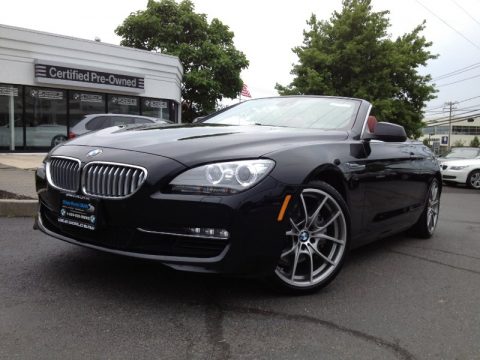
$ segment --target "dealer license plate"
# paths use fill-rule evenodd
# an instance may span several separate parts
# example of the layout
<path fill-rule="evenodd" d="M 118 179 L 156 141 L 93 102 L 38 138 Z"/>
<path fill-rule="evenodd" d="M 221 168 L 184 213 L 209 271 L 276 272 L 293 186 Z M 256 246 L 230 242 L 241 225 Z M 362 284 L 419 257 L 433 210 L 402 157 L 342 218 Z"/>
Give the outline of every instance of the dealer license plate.
<path fill-rule="evenodd" d="M 62 194 L 58 222 L 68 225 L 90 230 L 94 230 L 96 229 L 98 209 L 98 203 L 96 200 L 83 196 L 71 194 Z"/>

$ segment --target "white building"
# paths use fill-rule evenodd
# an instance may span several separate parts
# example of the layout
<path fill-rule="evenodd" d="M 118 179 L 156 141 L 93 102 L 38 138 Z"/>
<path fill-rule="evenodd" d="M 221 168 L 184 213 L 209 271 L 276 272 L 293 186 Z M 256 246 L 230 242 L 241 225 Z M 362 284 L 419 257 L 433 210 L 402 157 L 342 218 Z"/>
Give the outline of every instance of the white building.
<path fill-rule="evenodd" d="M 459 118 L 453 116 L 451 123 L 451 134 L 450 145 L 451 147 L 458 146 L 469 146 L 476 135 L 480 140 L 480 116 L 469 117 L 463 116 Z M 435 142 L 439 148 L 439 152 L 445 152 L 448 146 L 450 121 L 444 119 L 436 122 L 430 119 L 428 127 L 423 128 L 423 135 L 420 140 L 428 139 L 432 146 Z"/>
<path fill-rule="evenodd" d="M 69 128 L 76 124 L 85 114 L 98 113 L 121 113 L 146 115 L 180 122 L 181 83 L 183 70 L 177 57 L 109 44 L 8 26 L 0 25 L 0 151 L 44 151 L 50 147 L 54 137 L 67 137 Z"/>

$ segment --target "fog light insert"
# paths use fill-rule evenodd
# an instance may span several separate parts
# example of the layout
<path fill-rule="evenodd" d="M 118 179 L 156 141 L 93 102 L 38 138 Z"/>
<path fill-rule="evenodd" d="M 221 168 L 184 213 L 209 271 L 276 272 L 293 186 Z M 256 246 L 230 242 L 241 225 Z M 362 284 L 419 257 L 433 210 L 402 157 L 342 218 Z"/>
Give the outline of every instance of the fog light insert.
<path fill-rule="evenodd" d="M 228 239 L 229 237 L 229 233 L 228 231 L 224 229 L 208 228 L 201 228 L 194 227 L 190 228 L 187 228 L 187 233 L 200 237 L 206 238 L 210 238 L 215 239 L 213 238 L 222 239 Z"/>

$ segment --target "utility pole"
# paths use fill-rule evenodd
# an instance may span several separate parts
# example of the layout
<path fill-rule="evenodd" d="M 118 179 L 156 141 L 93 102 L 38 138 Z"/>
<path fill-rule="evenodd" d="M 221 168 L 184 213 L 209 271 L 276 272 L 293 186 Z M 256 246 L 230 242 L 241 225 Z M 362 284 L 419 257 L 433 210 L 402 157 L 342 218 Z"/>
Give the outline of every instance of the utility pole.
<path fill-rule="evenodd" d="M 452 101 L 444 103 L 446 104 L 444 105 L 449 108 L 449 124 L 448 143 L 448 150 L 449 152 L 451 148 L 451 144 L 452 126 L 452 114 L 455 109 L 454 106 L 459 102 L 450 102 Z"/>

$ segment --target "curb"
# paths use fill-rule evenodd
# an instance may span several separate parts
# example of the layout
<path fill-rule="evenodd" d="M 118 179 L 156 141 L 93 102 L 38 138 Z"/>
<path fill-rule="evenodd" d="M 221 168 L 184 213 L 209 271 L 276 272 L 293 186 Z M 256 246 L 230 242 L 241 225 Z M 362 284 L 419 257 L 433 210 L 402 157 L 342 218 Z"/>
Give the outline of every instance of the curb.
<path fill-rule="evenodd" d="M 0 217 L 33 217 L 37 215 L 38 209 L 38 200 L 24 200 L 4 199 L 0 199 Z"/>

